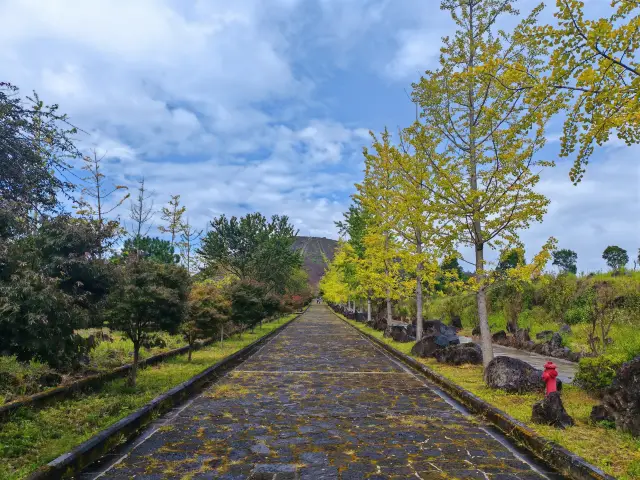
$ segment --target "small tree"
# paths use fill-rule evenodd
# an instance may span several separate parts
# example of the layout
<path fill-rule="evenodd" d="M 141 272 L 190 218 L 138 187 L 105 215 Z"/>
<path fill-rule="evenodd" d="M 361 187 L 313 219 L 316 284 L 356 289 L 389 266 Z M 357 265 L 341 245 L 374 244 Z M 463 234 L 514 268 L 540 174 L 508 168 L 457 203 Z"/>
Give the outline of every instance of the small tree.
<path fill-rule="evenodd" d="M 567 249 L 561 249 L 553 252 L 552 254 L 553 260 L 552 264 L 558 266 L 562 273 L 566 273 L 577 274 L 577 253 L 571 250 Z"/>
<path fill-rule="evenodd" d="M 130 218 L 132 222 L 131 230 L 130 232 L 134 238 L 136 237 L 140 238 L 146 236 L 151 228 L 146 225 L 153 219 L 154 212 L 153 207 L 154 205 L 151 199 L 151 193 L 145 188 L 145 180 L 143 176 L 139 181 L 138 193 L 135 199 L 130 202 Z"/>
<path fill-rule="evenodd" d="M 231 312 L 231 301 L 220 282 L 216 282 L 209 280 L 194 284 L 189 294 L 188 317 L 183 324 L 181 329 L 185 338 L 188 342 L 189 348 L 188 360 L 191 361 L 193 347 L 197 339 L 205 339 L 213 337 L 222 331 L 225 322 L 229 320 Z"/>
<path fill-rule="evenodd" d="M 163 233 L 169 233 L 171 236 L 171 246 L 175 245 L 179 234 L 183 233 L 184 225 L 182 221 L 182 217 L 186 210 L 186 206 L 180 206 L 180 195 L 172 195 L 167 207 L 163 207 L 161 211 L 161 219 L 166 222 L 166 226 L 164 225 L 159 226 L 158 229 Z"/>
<path fill-rule="evenodd" d="M 203 233 L 203 230 L 198 230 L 191 225 L 188 218 L 187 221 L 182 225 L 180 241 L 178 244 L 184 264 L 188 271 L 191 273 L 197 265 L 197 258 L 194 251 L 197 245 L 196 243 Z"/>
<path fill-rule="evenodd" d="M 105 155 L 99 156 L 94 148 L 91 156 L 84 156 L 82 170 L 88 172 L 86 177 L 81 179 L 86 183 L 81 192 L 82 196 L 78 203 L 77 213 L 89 219 L 97 221 L 99 231 L 106 230 L 109 232 L 118 232 L 120 229 L 118 221 L 112 220 L 105 220 L 105 217 L 110 214 L 127 200 L 131 195 L 127 192 L 128 187 L 121 185 L 110 186 L 107 182 L 106 176 L 102 172 L 102 165 Z M 115 202 L 109 205 L 111 197 L 117 193 L 122 193 L 122 197 L 115 200 Z M 100 256 L 102 256 L 103 251 L 111 246 L 113 242 L 101 246 Z M 116 235 L 110 235 L 107 237 L 115 241 Z"/>
<path fill-rule="evenodd" d="M 608 246 L 604 251 L 602 257 L 606 262 L 609 267 L 614 271 L 618 271 L 622 269 L 628 263 L 629 259 L 627 251 L 617 246 Z"/>
<path fill-rule="evenodd" d="M 264 288 L 260 285 L 252 281 L 247 280 L 238 282 L 231 288 L 231 295 L 232 311 L 231 318 L 234 323 L 241 327 L 241 331 L 247 328 L 253 329 L 265 316 L 263 301 L 265 294 Z"/>
<path fill-rule="evenodd" d="M 110 326 L 124 332 L 133 343 L 134 353 L 133 363 L 128 382 L 130 386 L 136 386 L 140 347 L 154 332 L 165 331 L 176 333 L 186 313 L 190 279 L 188 274 L 184 268 L 176 265 L 155 262 L 133 257 L 122 266 L 116 287 L 110 296 Z"/>

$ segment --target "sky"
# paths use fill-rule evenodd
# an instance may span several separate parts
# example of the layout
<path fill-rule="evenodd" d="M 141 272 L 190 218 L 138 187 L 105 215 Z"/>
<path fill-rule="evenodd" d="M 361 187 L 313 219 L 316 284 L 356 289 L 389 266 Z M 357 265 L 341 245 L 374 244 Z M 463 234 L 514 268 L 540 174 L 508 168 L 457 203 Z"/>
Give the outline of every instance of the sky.
<path fill-rule="evenodd" d="M 453 23 L 434 0 L 0 0 L 0 18 L 5 19 L 0 34 L 0 79 L 19 86 L 23 95 L 35 90 L 46 103 L 56 103 L 84 133 L 78 136 L 79 147 L 105 152 L 105 172 L 113 182 L 133 187 L 143 175 L 158 207 L 179 193 L 192 223 L 204 229 L 210 219 L 221 214 L 240 215 L 250 212 L 288 215 L 301 234 L 338 238 L 334 221 L 340 220 L 363 173 L 362 149 L 370 141 L 369 132 L 408 126 L 416 113 L 406 94 L 426 69 L 436 67 L 442 35 L 453 34 Z M 601 256 L 606 245 L 620 245 L 636 258 L 640 241 L 640 146 L 628 147 L 615 139 L 595 152 L 583 182 L 575 188 L 567 177 L 571 161 L 557 158 L 561 122 L 551 122 L 544 154 L 559 165 L 544 172 L 538 189 L 552 200 L 545 220 L 522 234 L 528 254 L 533 254 L 553 235 L 561 247 L 577 251 L 579 272 L 606 269 Z M 592 0 L 587 5 L 593 15 L 606 15 L 609 2 Z M 521 0 L 516 5 L 524 14 L 538 2 Z M 552 4 L 543 15 L 550 19 Z"/>

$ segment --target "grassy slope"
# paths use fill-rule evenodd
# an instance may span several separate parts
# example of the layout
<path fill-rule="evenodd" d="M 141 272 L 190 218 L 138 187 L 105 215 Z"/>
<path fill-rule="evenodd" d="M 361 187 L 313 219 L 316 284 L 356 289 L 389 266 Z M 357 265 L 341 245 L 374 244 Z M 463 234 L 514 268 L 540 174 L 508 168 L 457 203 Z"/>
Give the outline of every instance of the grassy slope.
<path fill-rule="evenodd" d="M 567 411 L 576 421 L 576 426 L 563 431 L 552 427 L 535 424 L 530 421 L 532 404 L 542 398 L 542 394 L 528 394 L 524 395 L 510 394 L 488 388 L 483 380 L 482 367 L 469 365 L 457 367 L 441 364 L 433 359 L 418 358 L 422 363 L 514 417 L 523 422 L 541 435 L 554 441 L 586 459 L 606 472 L 621 479 L 640 479 L 640 439 L 635 439 L 629 435 L 589 423 L 589 416 L 592 406 L 598 402 L 576 387 L 568 386 L 563 390 L 563 402 Z M 399 343 L 383 336 L 383 332 L 377 331 L 355 321 L 349 321 L 352 325 L 410 356 L 411 343 Z"/>
<path fill-rule="evenodd" d="M 125 387 L 124 378 L 111 382 L 98 392 L 81 395 L 76 398 L 60 402 L 50 407 L 37 411 L 22 411 L 9 422 L 0 426 L 0 480 L 24 478 L 32 471 L 71 449 L 132 412 L 162 393 L 194 376 L 215 363 L 237 351 L 292 319 L 296 315 L 290 315 L 255 329 L 254 333 L 245 332 L 240 340 L 236 337 L 195 352 L 191 363 L 187 362 L 186 355 L 174 358 L 155 366 L 140 371 L 136 389 Z"/>

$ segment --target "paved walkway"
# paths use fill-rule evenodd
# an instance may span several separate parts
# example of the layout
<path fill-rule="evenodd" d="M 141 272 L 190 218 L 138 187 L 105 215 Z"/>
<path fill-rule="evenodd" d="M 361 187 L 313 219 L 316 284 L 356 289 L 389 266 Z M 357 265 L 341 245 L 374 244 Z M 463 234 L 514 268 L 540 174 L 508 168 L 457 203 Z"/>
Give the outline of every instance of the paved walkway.
<path fill-rule="evenodd" d="M 425 380 L 404 368 L 335 316 L 324 305 L 312 305 L 306 314 L 283 331 L 251 358 L 185 407 L 173 418 L 134 448 L 118 463 L 101 474 L 102 479 L 159 479 L 163 478 L 224 479 L 434 479 L 469 478 L 492 479 L 539 479 L 544 477 L 481 425 L 474 422 L 440 397 Z M 95 478 L 95 474 L 86 473 L 82 478 Z"/>

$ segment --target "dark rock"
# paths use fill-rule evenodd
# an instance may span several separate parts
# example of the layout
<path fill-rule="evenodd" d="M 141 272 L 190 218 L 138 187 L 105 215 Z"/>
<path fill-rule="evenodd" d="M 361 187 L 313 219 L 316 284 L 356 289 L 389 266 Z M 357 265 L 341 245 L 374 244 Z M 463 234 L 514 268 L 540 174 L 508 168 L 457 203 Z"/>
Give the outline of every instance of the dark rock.
<path fill-rule="evenodd" d="M 482 359 L 483 359 L 481 347 L 475 343 L 466 343 L 447 347 L 442 350 L 435 352 L 435 357 L 439 362 L 453 365 L 472 364 L 482 364 Z"/>
<path fill-rule="evenodd" d="M 505 331 L 501 330 L 502 331 L 497 332 L 491 336 L 494 342 L 502 341 L 506 341 L 507 339 L 507 335 Z"/>
<path fill-rule="evenodd" d="M 479 336 L 481 335 L 481 331 L 479 326 L 477 326 L 473 328 L 472 332 L 472 336 Z"/>
<path fill-rule="evenodd" d="M 442 350 L 443 348 L 435 342 L 435 336 L 430 336 L 428 337 L 424 337 L 420 340 L 412 347 L 411 352 L 414 355 L 425 358 L 428 357 L 433 357 L 437 350 Z"/>
<path fill-rule="evenodd" d="M 52 372 L 46 372 L 39 376 L 38 380 L 38 384 L 45 387 L 53 387 L 58 385 L 62 383 L 63 377 L 59 374 L 55 372 L 51 371 Z"/>
<path fill-rule="evenodd" d="M 364 312 L 357 312 L 356 315 L 356 320 L 360 322 L 362 322 L 366 321 L 367 317 L 367 314 Z"/>
<path fill-rule="evenodd" d="M 485 369 L 485 381 L 489 387 L 503 390 L 512 393 L 520 393 L 544 391 L 546 386 L 542 380 L 542 371 L 536 369 L 524 361 L 515 358 L 503 356 L 499 356 L 494 358 Z M 557 379 L 557 387 L 559 391 L 562 389 L 562 382 Z"/>
<path fill-rule="evenodd" d="M 544 330 L 546 331 L 542 331 L 537 334 L 536 335 L 536 339 L 542 339 L 546 341 L 550 340 L 554 333 L 553 331 L 549 330 Z"/>
<path fill-rule="evenodd" d="M 514 336 L 517 343 L 525 343 L 530 341 L 531 340 L 528 329 L 518 329 Z"/>
<path fill-rule="evenodd" d="M 559 349 L 562 348 L 563 341 L 562 336 L 558 333 L 554 333 L 552 336 L 551 340 L 549 342 L 550 346 L 555 349 Z"/>
<path fill-rule="evenodd" d="M 608 422 L 615 422 L 614 418 L 604 405 L 595 405 L 592 409 L 590 416 L 590 420 L 594 423 L 597 423 L 605 421 Z"/>
<path fill-rule="evenodd" d="M 611 385 L 607 390 L 603 398 L 603 403 L 608 413 L 614 418 L 617 429 L 631 434 L 636 437 L 640 436 L 640 355 L 632 360 L 623 364 L 617 372 Z"/>
<path fill-rule="evenodd" d="M 451 318 L 451 326 L 457 329 L 462 329 L 463 327 L 460 316 L 454 315 Z"/>
<path fill-rule="evenodd" d="M 384 336 L 391 338 L 395 341 L 405 343 L 415 340 L 415 332 L 412 333 L 412 325 L 397 325 L 390 325 L 385 329 Z"/>
<path fill-rule="evenodd" d="M 563 324 L 559 330 L 559 333 L 570 334 L 572 333 L 572 330 L 570 326 L 566 324 Z"/>
<path fill-rule="evenodd" d="M 534 404 L 532 411 L 532 421 L 536 423 L 554 426 L 563 429 L 575 424 L 574 420 L 568 414 L 563 406 L 559 392 L 553 392 L 547 395 L 546 395 L 544 399 Z"/>

